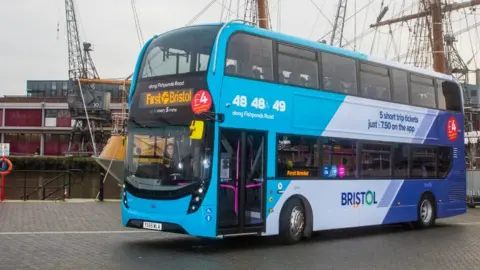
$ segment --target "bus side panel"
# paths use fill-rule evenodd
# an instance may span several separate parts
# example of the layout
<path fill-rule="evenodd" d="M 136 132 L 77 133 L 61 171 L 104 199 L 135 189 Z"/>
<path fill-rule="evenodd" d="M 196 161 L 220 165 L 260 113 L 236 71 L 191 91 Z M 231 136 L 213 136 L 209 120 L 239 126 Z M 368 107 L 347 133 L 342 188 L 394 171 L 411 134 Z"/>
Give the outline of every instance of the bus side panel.
<path fill-rule="evenodd" d="M 347 95 L 343 103 L 342 103 L 321 135 L 325 137 L 344 137 L 367 140 L 395 142 L 402 143 L 423 143 L 427 135 L 434 125 L 438 111 L 424 108 L 414 107 L 408 105 L 394 104 L 388 102 L 372 100 Z"/>
<path fill-rule="evenodd" d="M 452 163 L 446 180 L 439 180 L 446 183 L 441 197 L 437 198 L 441 200 L 438 206 L 437 214 L 439 218 L 448 217 L 465 213 L 467 207 L 465 202 L 466 194 L 466 168 L 464 146 L 464 134 L 463 130 L 464 124 L 464 115 L 460 113 L 456 113 L 440 111 L 436 120 L 436 128 L 432 128 L 423 143 L 426 144 L 434 144 L 449 145 L 453 147 L 451 158 Z"/>
<path fill-rule="evenodd" d="M 300 194 L 306 198 L 310 203 L 313 213 L 313 230 L 323 230 L 375 225 L 383 224 L 392 204 L 396 201 L 397 193 L 402 189 L 405 182 L 402 180 L 343 180 L 339 181 L 323 180 L 270 180 L 267 184 L 267 191 L 269 195 L 267 202 L 267 213 L 270 212 L 267 217 L 267 226 L 266 235 L 271 235 L 278 234 L 279 218 L 282 208 L 286 201 L 291 197 Z M 283 190 L 283 194 L 277 192 Z"/>
<path fill-rule="evenodd" d="M 289 198 L 299 194 L 305 197 L 311 204 L 313 215 L 313 230 L 324 230 L 388 224 L 414 221 L 417 220 L 417 206 L 422 192 L 430 191 L 436 196 L 443 193 L 448 182 L 435 180 L 344 180 L 340 181 L 320 180 L 270 180 L 267 184 L 267 191 L 269 195 L 267 202 L 267 229 L 265 235 L 276 235 L 279 231 L 279 219 L 282 207 Z M 457 203 L 447 203 L 439 203 L 439 209 L 442 213 L 447 209 L 458 207 Z M 449 217 L 454 214 L 450 211 Z M 461 214 L 460 210 L 455 214 Z M 284 192 L 280 195 L 279 190 Z"/>

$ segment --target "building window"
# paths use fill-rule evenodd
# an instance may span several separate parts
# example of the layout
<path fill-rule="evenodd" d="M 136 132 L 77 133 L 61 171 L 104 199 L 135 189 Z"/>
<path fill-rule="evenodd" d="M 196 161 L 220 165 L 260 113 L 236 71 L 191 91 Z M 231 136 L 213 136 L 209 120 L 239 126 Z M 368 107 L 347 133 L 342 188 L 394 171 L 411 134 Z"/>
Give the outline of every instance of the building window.
<path fill-rule="evenodd" d="M 237 33 L 232 36 L 228 44 L 226 67 L 225 68 L 225 74 L 228 75 L 244 77 L 255 79 L 273 81 L 273 44 L 272 40 L 267 39 L 242 33 Z"/>
<path fill-rule="evenodd" d="M 356 69 L 355 60 L 348 58 L 326 53 L 321 53 L 322 67 L 323 85 L 324 89 L 333 91 L 345 94 L 353 95 L 357 93 L 357 88 Z"/>
<path fill-rule="evenodd" d="M 279 82 L 303 87 L 318 88 L 318 64 L 316 54 L 315 52 L 279 44 L 278 53 Z"/>
<path fill-rule="evenodd" d="M 277 138 L 277 176 L 280 177 L 294 178 L 309 177 L 318 177 L 320 169 L 318 165 L 319 164 L 318 157 L 318 138 L 316 137 L 292 135 L 279 135 Z"/>
<path fill-rule="evenodd" d="M 365 97 L 383 100 L 390 100 L 390 84 L 389 73 L 388 69 L 371 65 L 361 63 L 360 66 L 361 95 Z"/>

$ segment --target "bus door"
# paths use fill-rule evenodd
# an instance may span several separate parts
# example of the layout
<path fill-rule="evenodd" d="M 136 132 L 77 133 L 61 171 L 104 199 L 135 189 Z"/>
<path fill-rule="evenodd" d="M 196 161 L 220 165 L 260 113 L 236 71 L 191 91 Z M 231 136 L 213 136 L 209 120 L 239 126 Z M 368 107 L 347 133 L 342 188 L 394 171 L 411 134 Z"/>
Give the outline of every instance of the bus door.
<path fill-rule="evenodd" d="M 267 133 L 257 130 L 253 131 L 230 129 L 223 129 L 220 133 L 221 144 L 220 149 L 218 184 L 218 201 L 217 224 L 219 234 L 260 232 L 263 231 L 265 223 L 265 191 L 266 161 Z"/>

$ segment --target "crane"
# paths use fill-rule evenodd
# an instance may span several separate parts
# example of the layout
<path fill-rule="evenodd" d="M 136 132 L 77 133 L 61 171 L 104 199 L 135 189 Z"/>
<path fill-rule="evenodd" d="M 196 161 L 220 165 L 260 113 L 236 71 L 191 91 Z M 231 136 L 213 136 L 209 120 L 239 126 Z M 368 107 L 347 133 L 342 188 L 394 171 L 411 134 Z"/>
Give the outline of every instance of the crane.
<path fill-rule="evenodd" d="M 100 145 L 106 142 L 103 129 L 103 124 L 110 122 L 110 93 L 96 89 L 94 84 L 100 84 L 123 85 L 124 87 L 132 83 L 126 80 L 105 80 L 101 79 L 91 56 L 93 49 L 92 44 L 88 42 L 81 42 L 79 34 L 75 0 L 65 0 L 65 8 L 67 32 L 69 70 L 68 74 L 71 87 L 70 87 L 67 100 L 69 109 L 74 120 L 67 155 L 90 155 L 92 149 L 95 156 L 97 155 L 97 141 Z M 74 151 L 77 136 L 79 137 L 78 148 Z"/>

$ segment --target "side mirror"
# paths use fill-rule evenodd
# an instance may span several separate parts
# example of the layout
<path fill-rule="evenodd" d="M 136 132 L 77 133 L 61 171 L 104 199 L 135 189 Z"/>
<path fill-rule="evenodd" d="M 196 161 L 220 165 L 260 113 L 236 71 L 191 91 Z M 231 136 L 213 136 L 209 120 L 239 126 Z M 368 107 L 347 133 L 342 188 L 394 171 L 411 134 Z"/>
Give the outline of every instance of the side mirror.
<path fill-rule="evenodd" d="M 190 139 L 197 140 L 199 140 L 203 138 L 204 126 L 204 122 L 202 121 L 194 120 L 191 122 L 190 129 Z"/>

